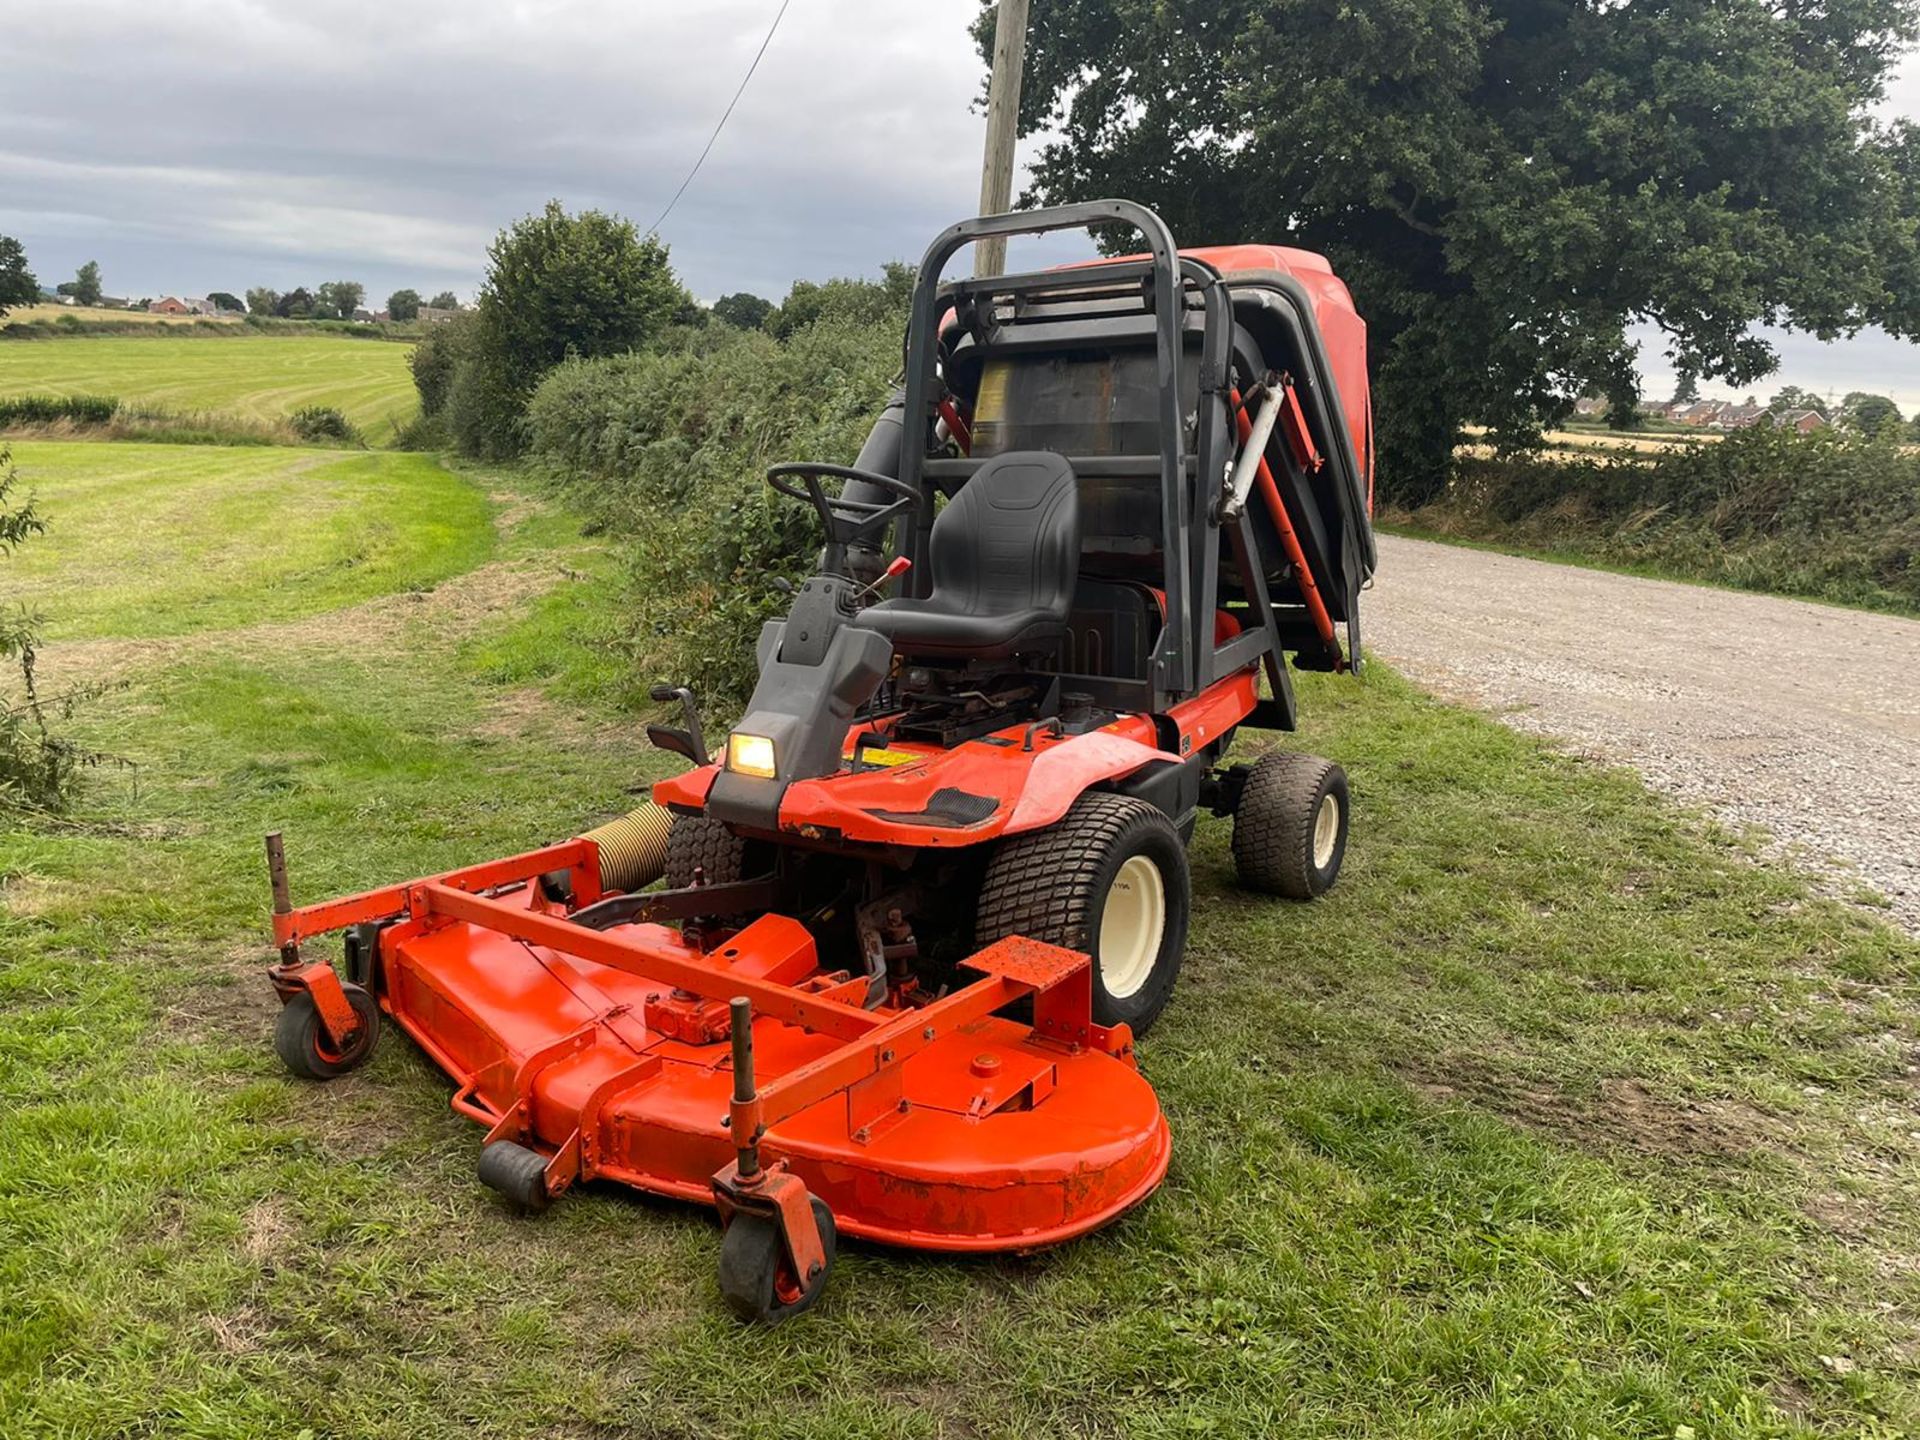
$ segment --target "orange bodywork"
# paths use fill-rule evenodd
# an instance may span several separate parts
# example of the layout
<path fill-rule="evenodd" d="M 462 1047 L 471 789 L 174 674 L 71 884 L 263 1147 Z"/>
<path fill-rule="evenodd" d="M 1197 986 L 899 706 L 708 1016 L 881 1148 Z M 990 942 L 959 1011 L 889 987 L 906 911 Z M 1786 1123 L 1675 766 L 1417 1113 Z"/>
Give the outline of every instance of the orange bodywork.
<path fill-rule="evenodd" d="M 948 750 L 903 740 L 895 748 L 921 759 L 790 783 L 780 799 L 779 829 L 806 839 L 829 837 L 851 842 L 931 849 L 965 846 L 1044 827 L 1057 821 L 1088 788 L 1155 764 L 1180 759 L 1218 740 L 1252 712 L 1258 698 L 1256 671 L 1248 666 L 1171 709 L 1167 715 L 1177 734 L 1177 749 L 1162 749 L 1152 718 L 1127 715 L 1102 728 L 1072 736 L 1019 723 Z M 655 784 L 655 802 L 687 812 L 701 810 L 720 767 L 716 762 Z M 959 824 L 936 816 L 935 795 L 951 790 L 993 801 L 993 809 L 977 820 Z M 864 723 L 849 732 L 844 753 L 850 755 L 857 736 L 888 733 L 888 721 Z"/>
<path fill-rule="evenodd" d="M 1105 1225 L 1152 1193 L 1167 1171 L 1171 1138 L 1153 1090 L 1134 1068 L 1131 1032 L 1094 1023 L 1089 957 L 1015 936 L 992 944 L 965 963 L 979 978 L 925 1004 L 906 991 L 867 1009 L 868 979 L 826 963 L 800 921 L 771 912 L 729 931 L 633 922 L 592 928 L 569 915 L 603 899 L 596 844 L 585 839 L 275 915 L 275 941 L 285 957 L 321 933 L 378 924 L 372 988 L 381 1006 L 454 1081 L 453 1109 L 544 1158 L 547 1194 L 598 1178 L 726 1210 L 738 1193 L 737 1126 L 756 1134 L 766 1174 L 798 1180 L 785 1201 L 824 1200 L 842 1233 L 886 1243 L 956 1252 L 1047 1247 Z M 1090 786 L 1189 755 L 1220 740 L 1255 708 L 1258 679 L 1249 666 L 1157 718 L 1134 714 L 1076 736 L 1047 725 L 1016 725 L 948 750 L 891 738 L 886 718 L 848 732 L 846 754 L 884 742 L 888 761 L 788 785 L 779 810 L 780 830 L 807 840 L 929 848 L 969 845 L 1055 823 Z M 733 1097 L 731 1000 L 750 1003 L 755 1098 Z M 655 786 L 656 801 L 697 811 L 718 769 L 710 764 Z M 940 791 L 991 799 L 993 809 L 968 825 L 926 814 Z M 568 901 L 551 900 L 537 878 L 562 872 Z M 1030 1020 L 1002 1013 L 1030 1002 Z"/>
<path fill-rule="evenodd" d="M 993 944 L 967 962 L 980 978 L 926 1005 L 863 1009 L 864 980 L 822 969 L 811 934 L 795 920 L 770 914 L 700 946 L 663 925 L 578 926 L 530 881 L 560 869 L 575 876 L 577 902 L 599 899 L 592 842 L 579 840 L 522 856 L 275 916 L 276 942 L 287 946 L 346 925 L 380 920 L 377 993 L 382 1007 L 456 1083 L 453 1108 L 488 1127 L 487 1141 L 511 1139 L 547 1155 L 549 1194 L 585 1179 L 610 1179 L 680 1200 L 715 1203 L 714 1182 L 735 1156 L 726 999 L 750 1000 L 762 1158 L 829 1204 L 843 1233 L 892 1244 L 943 1250 L 1022 1250 L 1052 1245 L 1104 1225 L 1152 1193 L 1168 1167 L 1170 1136 L 1153 1091 L 1133 1066 L 1131 1034 L 1093 1023 L 1088 957 L 1017 937 Z M 1030 1022 L 995 1013 L 1030 998 Z"/>

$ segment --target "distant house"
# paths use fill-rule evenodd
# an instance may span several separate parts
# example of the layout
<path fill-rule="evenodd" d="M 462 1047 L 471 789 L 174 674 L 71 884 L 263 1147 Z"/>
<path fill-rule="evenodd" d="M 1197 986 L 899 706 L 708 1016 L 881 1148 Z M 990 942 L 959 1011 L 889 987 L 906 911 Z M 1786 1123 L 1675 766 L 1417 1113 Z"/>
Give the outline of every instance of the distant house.
<path fill-rule="evenodd" d="M 1729 405 L 1724 407 L 1707 422 L 1710 428 L 1721 430 L 1741 429 L 1753 425 L 1767 415 L 1767 408 L 1757 405 Z"/>
<path fill-rule="evenodd" d="M 370 323 L 377 318 L 372 311 L 364 307 L 358 307 L 353 311 L 352 318 L 355 322 Z"/>
<path fill-rule="evenodd" d="M 1725 406 L 1724 402 L 1702 399 L 1675 412 L 1673 418 L 1685 424 L 1696 426 L 1708 426 Z"/>
<path fill-rule="evenodd" d="M 422 305 L 417 312 L 417 321 L 422 324 L 438 324 L 450 322 L 465 312 L 457 308 L 439 308 Z"/>
<path fill-rule="evenodd" d="M 127 309 L 130 302 L 126 297 L 115 297 L 103 295 L 97 303 L 100 308 L 117 309 Z"/>
<path fill-rule="evenodd" d="M 148 303 L 147 309 L 149 313 L 162 315 L 181 316 L 194 313 L 193 306 L 188 302 L 174 296 L 168 296 Z"/>
<path fill-rule="evenodd" d="M 1586 417 L 1599 417 L 1607 410 L 1607 403 L 1603 398 L 1587 396 L 1578 399 L 1574 406 L 1574 413 L 1579 416 Z"/>
<path fill-rule="evenodd" d="M 1809 409 L 1788 412 L 1777 418 L 1777 423 L 1791 427 L 1803 434 L 1823 427 L 1829 422 L 1817 411 Z"/>

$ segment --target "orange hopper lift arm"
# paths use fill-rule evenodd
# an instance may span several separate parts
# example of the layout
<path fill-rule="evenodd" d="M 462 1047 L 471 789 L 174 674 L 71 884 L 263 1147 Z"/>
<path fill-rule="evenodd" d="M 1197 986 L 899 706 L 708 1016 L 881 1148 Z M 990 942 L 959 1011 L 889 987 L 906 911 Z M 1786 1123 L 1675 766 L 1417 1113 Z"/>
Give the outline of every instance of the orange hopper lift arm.
<path fill-rule="evenodd" d="M 1337 651 L 1334 624 L 1321 596 L 1268 464 L 1263 455 L 1257 467 L 1257 485 L 1276 527 L 1286 554 L 1298 578 L 1304 602 L 1316 631 L 1326 643 Z M 1239 444 L 1245 445 L 1253 428 L 1238 388 L 1229 391 Z M 1290 390 L 1287 399 L 1292 402 Z"/>

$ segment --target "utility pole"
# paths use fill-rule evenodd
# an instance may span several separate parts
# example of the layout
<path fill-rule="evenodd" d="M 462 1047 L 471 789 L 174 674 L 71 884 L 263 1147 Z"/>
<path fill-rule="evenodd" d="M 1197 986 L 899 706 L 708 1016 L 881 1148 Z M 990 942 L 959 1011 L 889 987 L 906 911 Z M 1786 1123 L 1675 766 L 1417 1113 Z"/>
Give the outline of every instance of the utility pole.
<path fill-rule="evenodd" d="M 1015 146 L 1028 24 L 1029 0 L 998 0 L 989 93 L 986 137 L 979 208 L 980 215 L 1002 214 L 1010 209 Z M 975 277 L 996 276 L 1005 270 L 1006 238 L 994 237 L 975 243 Z"/>

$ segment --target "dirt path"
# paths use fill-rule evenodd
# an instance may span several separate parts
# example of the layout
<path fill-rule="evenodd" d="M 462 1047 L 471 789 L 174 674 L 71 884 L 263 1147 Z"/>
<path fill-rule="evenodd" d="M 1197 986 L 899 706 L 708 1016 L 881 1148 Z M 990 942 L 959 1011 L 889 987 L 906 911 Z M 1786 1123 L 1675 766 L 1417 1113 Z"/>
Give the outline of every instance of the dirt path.
<path fill-rule="evenodd" d="M 1628 577 L 1383 535 L 1378 581 L 1362 614 L 1368 647 L 1435 691 L 1491 707 L 1516 727 L 1554 736 L 1604 758 L 1634 764 L 1654 785 L 1737 823 L 1759 825 L 1826 871 L 1829 887 L 1844 895 L 1863 883 L 1888 898 L 1900 923 L 1920 934 L 1920 622 L 1802 602 Z"/>

